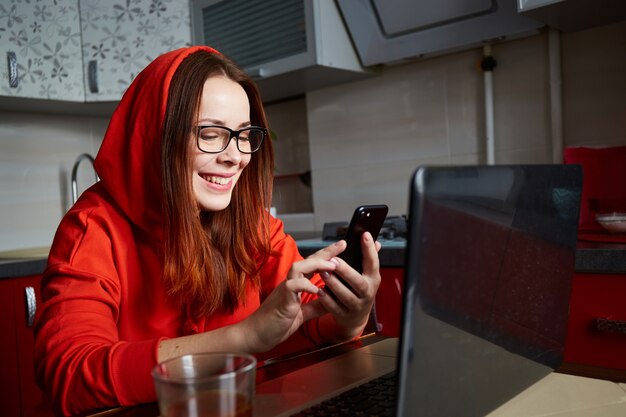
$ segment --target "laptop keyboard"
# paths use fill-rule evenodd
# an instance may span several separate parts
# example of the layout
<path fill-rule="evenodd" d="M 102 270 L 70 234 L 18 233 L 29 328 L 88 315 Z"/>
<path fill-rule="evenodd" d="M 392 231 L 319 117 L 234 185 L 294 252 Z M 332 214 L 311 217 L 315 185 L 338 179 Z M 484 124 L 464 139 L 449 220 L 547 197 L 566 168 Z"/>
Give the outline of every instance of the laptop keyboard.
<path fill-rule="evenodd" d="M 396 403 L 396 384 L 397 372 L 393 371 L 354 388 L 293 415 L 292 417 L 363 416 L 393 416 L 395 411 Z"/>

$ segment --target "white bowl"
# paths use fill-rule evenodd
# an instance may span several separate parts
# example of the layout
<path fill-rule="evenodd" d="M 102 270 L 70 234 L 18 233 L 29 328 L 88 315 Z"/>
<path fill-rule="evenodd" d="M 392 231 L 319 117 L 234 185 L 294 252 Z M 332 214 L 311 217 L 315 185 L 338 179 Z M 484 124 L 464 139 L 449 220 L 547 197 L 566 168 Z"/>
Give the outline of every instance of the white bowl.
<path fill-rule="evenodd" d="M 626 213 L 609 213 L 605 214 L 600 214 L 596 215 L 596 219 L 600 225 L 602 225 L 604 228 L 613 233 L 626 233 Z"/>

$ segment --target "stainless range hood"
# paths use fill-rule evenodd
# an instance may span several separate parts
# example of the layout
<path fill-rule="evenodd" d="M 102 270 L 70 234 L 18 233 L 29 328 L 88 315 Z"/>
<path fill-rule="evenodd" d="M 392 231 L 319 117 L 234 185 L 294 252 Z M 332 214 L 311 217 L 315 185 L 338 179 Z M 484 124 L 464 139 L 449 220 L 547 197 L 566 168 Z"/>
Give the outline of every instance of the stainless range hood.
<path fill-rule="evenodd" d="M 336 4 L 333 0 L 192 0 L 192 31 L 194 43 L 213 46 L 235 60 L 256 80 L 265 102 L 269 102 L 297 96 L 313 90 L 373 76 L 374 72 L 362 67 L 355 51 Z"/>
<path fill-rule="evenodd" d="M 483 42 L 512 37 L 517 37 L 535 33 L 542 23 L 518 13 L 516 0 L 336 0 L 339 6 L 363 65 L 390 64 L 431 55 L 478 46 Z"/>

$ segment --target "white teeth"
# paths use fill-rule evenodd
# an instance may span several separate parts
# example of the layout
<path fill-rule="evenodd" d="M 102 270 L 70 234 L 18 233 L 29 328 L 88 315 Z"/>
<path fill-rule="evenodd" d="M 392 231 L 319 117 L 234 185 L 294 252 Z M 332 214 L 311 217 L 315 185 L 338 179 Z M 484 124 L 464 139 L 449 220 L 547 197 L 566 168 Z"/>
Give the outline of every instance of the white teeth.
<path fill-rule="evenodd" d="M 206 179 L 209 183 L 210 182 L 222 185 L 226 185 L 230 180 L 227 178 L 220 177 L 214 176 L 209 176 L 211 177 L 206 177 Z"/>

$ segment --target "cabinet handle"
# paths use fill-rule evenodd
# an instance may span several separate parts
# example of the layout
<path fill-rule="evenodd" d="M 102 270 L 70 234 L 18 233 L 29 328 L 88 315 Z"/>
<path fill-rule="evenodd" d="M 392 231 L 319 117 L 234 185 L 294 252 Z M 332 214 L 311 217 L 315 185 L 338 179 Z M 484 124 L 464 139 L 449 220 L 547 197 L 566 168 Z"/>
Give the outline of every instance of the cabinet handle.
<path fill-rule="evenodd" d="M 34 288 L 29 286 L 30 287 L 25 287 L 25 292 L 27 312 L 27 326 L 32 328 L 34 321 L 35 315 L 37 307 L 37 303 Z"/>
<path fill-rule="evenodd" d="M 89 89 L 91 93 L 97 93 L 99 92 L 97 79 L 97 61 L 95 60 L 90 60 L 88 63 L 88 83 Z"/>
<path fill-rule="evenodd" d="M 17 61 L 15 52 L 8 51 L 7 54 L 8 73 L 9 83 L 10 88 L 18 88 L 18 78 Z"/>
<path fill-rule="evenodd" d="M 615 320 L 604 318 L 595 318 L 596 325 L 596 329 L 602 332 L 622 334 L 626 334 L 626 321 Z"/>

